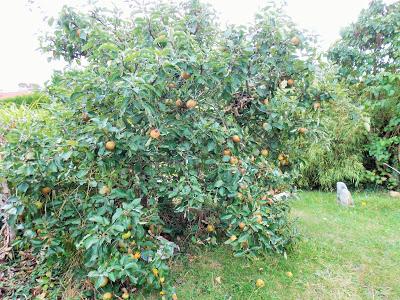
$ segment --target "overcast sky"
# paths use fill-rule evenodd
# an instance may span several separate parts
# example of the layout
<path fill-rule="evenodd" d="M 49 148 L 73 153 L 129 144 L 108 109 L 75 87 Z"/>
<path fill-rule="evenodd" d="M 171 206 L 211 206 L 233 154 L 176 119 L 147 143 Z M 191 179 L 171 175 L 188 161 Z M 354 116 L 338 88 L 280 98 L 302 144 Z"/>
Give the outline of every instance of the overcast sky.
<path fill-rule="evenodd" d="M 50 77 L 52 70 L 61 68 L 61 64 L 48 63 L 45 56 L 40 54 L 38 49 L 37 33 L 48 25 L 42 20 L 43 12 L 47 15 L 55 15 L 65 3 L 75 6 L 85 0 L 34 0 L 35 4 L 33 11 L 29 9 L 28 0 L 0 0 L 0 90 L 9 91 L 16 90 L 18 83 L 22 82 L 43 84 Z M 300 27 L 313 31 L 320 36 L 323 48 L 328 48 L 339 36 L 340 29 L 356 20 L 361 9 L 368 7 L 369 0 L 288 0 L 287 12 Z M 211 3 L 220 15 L 221 24 L 229 23 L 244 24 L 252 20 L 254 13 L 267 1 L 259 0 L 206 0 Z M 396 2 L 393 0 L 386 0 L 385 2 Z M 39 3 L 41 12 L 36 7 Z M 114 0 L 115 4 L 119 0 Z"/>

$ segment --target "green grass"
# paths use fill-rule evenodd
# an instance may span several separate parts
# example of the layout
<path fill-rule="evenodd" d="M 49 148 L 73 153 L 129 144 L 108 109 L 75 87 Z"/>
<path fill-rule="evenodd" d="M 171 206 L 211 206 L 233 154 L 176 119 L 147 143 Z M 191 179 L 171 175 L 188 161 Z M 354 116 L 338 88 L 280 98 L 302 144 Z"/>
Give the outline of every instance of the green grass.
<path fill-rule="evenodd" d="M 224 299 L 239 300 L 252 299 L 400 299 L 400 199 L 389 198 L 386 194 L 370 193 L 353 194 L 356 204 L 355 208 L 343 208 L 336 204 L 335 193 L 308 192 L 299 194 L 299 200 L 294 200 L 292 215 L 298 219 L 297 226 L 301 233 L 301 239 L 289 254 L 287 259 L 276 255 L 267 255 L 256 260 L 251 260 L 244 258 L 235 258 L 230 250 L 222 245 L 214 248 L 200 247 L 190 255 L 183 255 L 174 262 L 172 268 L 172 277 L 180 300 Z M 158 294 L 139 293 L 134 299 L 159 299 Z M 255 281 L 259 278 L 265 281 L 265 288 L 255 288 Z M 72 294 L 65 291 L 65 295 L 76 295 L 80 292 L 71 287 Z M 293 273 L 293 278 L 285 274 L 289 271 Z M 221 277 L 221 283 L 215 282 L 217 277 Z M 0 264 L 0 273 L 4 270 Z"/>
<path fill-rule="evenodd" d="M 337 206 L 334 193 L 307 192 L 299 195 L 301 199 L 295 200 L 292 214 L 298 218 L 298 226 L 302 237 L 286 260 L 282 257 L 268 256 L 252 261 L 242 258 L 234 258 L 228 249 L 219 247 L 214 250 L 205 250 L 190 260 L 182 260 L 174 266 L 173 273 L 176 283 L 179 299 L 387 299 L 400 299 L 400 200 L 391 198 L 383 194 L 362 193 L 354 195 L 356 208 L 344 208 Z M 255 282 L 259 277 L 267 283 L 264 288 L 256 289 Z M 221 284 L 214 282 L 217 276 L 221 277 Z M 285 273 L 289 271 L 294 274 L 290 279 Z"/>

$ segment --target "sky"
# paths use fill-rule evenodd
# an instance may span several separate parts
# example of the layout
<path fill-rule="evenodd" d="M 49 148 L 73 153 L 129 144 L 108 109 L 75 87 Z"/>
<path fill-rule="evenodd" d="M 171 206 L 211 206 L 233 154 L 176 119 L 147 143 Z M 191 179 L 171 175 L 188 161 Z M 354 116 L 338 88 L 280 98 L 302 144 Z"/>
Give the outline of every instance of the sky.
<path fill-rule="evenodd" d="M 42 84 L 51 77 L 53 70 L 62 69 L 63 63 L 47 62 L 46 55 L 42 54 L 37 50 L 39 46 L 38 35 L 41 31 L 46 29 L 47 24 L 43 19 L 43 15 L 56 15 L 64 4 L 75 6 L 85 0 L 0 0 L 0 91 L 16 91 L 20 82 Z M 334 41 L 338 39 L 341 28 L 355 21 L 360 11 L 368 6 L 369 0 L 286 0 L 287 4 L 286 11 L 300 27 L 311 31 L 319 35 L 322 48 L 327 49 Z M 253 15 L 268 1 L 264 0 L 206 0 L 216 9 L 220 17 L 220 24 L 245 24 L 252 21 Z M 389 3 L 396 2 L 393 0 L 385 0 Z M 122 0 L 112 0 L 115 4 Z"/>

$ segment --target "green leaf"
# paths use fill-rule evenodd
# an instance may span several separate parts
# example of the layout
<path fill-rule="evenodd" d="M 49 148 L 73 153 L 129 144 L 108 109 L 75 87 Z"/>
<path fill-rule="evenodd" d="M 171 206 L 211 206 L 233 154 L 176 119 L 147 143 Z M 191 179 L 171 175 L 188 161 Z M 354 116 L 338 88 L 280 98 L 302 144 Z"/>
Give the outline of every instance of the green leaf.
<path fill-rule="evenodd" d="M 24 182 L 20 184 L 19 184 L 17 188 L 18 190 L 24 193 L 28 190 L 29 186 L 29 184 L 25 182 Z"/>
<path fill-rule="evenodd" d="M 88 220 L 93 222 L 98 223 L 105 226 L 110 224 L 109 220 L 107 218 L 99 216 L 95 215 L 97 216 L 93 216 L 88 219 Z"/>
<path fill-rule="evenodd" d="M 99 242 L 99 240 L 97 236 L 92 236 L 88 237 L 88 238 L 84 240 L 83 244 L 85 248 L 85 249 L 89 249 L 90 248 L 95 244 Z"/>
<path fill-rule="evenodd" d="M 218 182 L 217 180 L 214 186 L 217 188 L 221 187 L 222 185 L 223 187 L 224 182 L 222 180 L 218 180 Z"/>

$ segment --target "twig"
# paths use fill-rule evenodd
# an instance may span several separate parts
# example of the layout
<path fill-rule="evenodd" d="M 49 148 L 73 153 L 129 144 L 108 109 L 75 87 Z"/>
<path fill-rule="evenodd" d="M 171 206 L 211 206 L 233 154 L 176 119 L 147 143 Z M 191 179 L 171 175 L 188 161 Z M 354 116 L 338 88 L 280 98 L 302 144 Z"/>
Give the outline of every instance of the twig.
<path fill-rule="evenodd" d="M 400 171 L 389 165 L 385 163 L 382 164 L 390 168 L 399 174 L 400 174 Z"/>
<path fill-rule="evenodd" d="M 153 39 L 154 41 L 156 39 L 152 31 L 151 26 L 150 19 L 148 18 L 147 20 L 149 33 Z"/>

